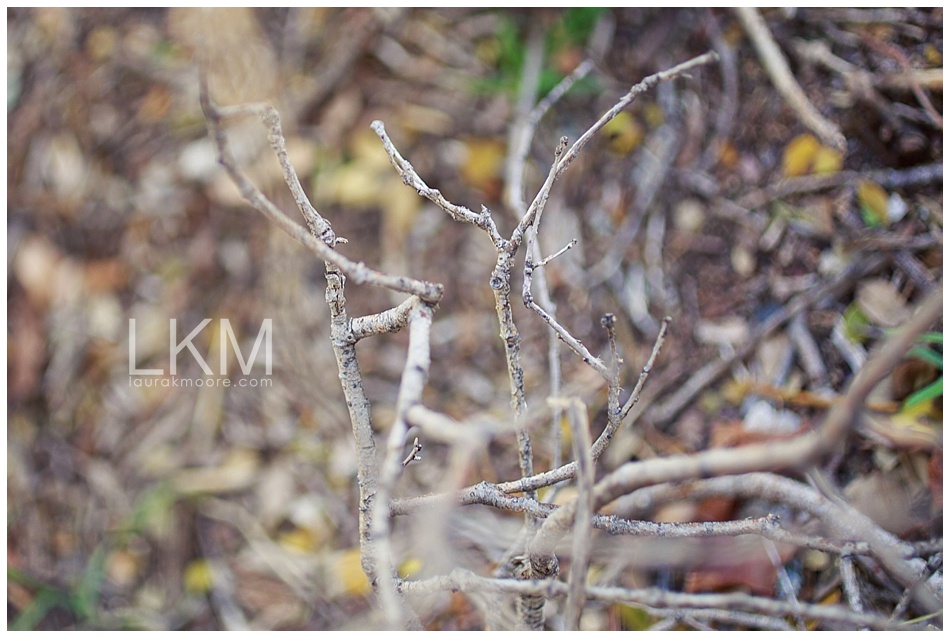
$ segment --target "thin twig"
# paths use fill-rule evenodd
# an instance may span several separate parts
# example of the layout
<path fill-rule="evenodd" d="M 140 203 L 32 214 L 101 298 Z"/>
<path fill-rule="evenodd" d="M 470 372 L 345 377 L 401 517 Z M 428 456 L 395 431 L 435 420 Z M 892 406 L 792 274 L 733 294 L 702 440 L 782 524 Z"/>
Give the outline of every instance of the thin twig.
<path fill-rule="evenodd" d="M 391 527 L 390 510 L 392 497 L 397 479 L 406 463 L 401 461 L 409 428 L 406 418 L 408 410 L 421 402 L 423 388 L 427 382 L 430 363 L 430 331 L 433 315 L 433 307 L 419 302 L 411 309 L 409 321 L 409 343 L 405 365 L 399 387 L 396 409 L 396 417 L 388 435 L 385 455 L 381 465 L 371 525 L 372 535 L 372 548 L 375 554 L 378 571 L 378 589 L 384 612 L 392 628 L 403 629 L 410 610 L 403 604 L 397 591 L 389 536 Z"/>
<path fill-rule="evenodd" d="M 486 231 L 496 245 L 504 244 L 504 240 L 499 233 L 492 217 L 488 210 L 483 208 L 481 215 L 463 206 L 454 204 L 447 200 L 439 190 L 431 188 L 425 183 L 412 166 L 398 151 L 386 132 L 383 122 L 377 120 L 372 122 L 371 128 L 380 138 L 393 166 L 401 176 L 405 184 L 415 189 L 419 195 L 429 200 L 448 214 L 454 220 L 472 224 Z"/>
<path fill-rule="evenodd" d="M 577 467 L 576 462 L 572 461 L 557 468 L 535 475 L 529 475 L 518 480 L 501 483 L 494 486 L 500 494 L 523 493 L 529 493 L 540 488 L 556 484 L 575 477 Z M 425 496 L 399 501 L 394 504 L 393 515 L 406 514 L 417 508 L 426 507 L 437 502 L 453 501 L 463 505 L 477 502 L 470 499 L 472 490 L 477 490 L 481 484 L 452 493 Z M 636 387 L 622 410 L 622 419 L 626 418 L 627 413 L 635 406 L 664 340 L 669 318 L 665 318 L 649 359 L 642 371 Z M 619 422 L 615 428 L 605 428 L 592 445 L 591 454 L 595 463 L 601 456 L 616 433 Z"/>
<path fill-rule="evenodd" d="M 656 588 L 629 589 L 618 587 L 586 586 L 586 595 L 588 599 L 606 602 L 619 602 L 656 609 L 710 609 L 741 611 L 775 617 L 782 617 L 797 613 L 808 619 L 831 623 L 842 623 L 856 628 L 885 629 L 906 629 L 906 626 L 875 614 L 858 614 L 842 606 L 819 604 L 805 604 L 795 607 L 786 602 L 740 593 L 708 594 L 689 594 L 672 592 Z M 402 581 L 399 589 L 409 595 L 423 595 L 438 591 L 482 592 L 532 594 L 551 596 L 566 596 L 569 590 L 568 584 L 557 581 L 532 581 L 484 578 L 462 569 L 455 569 L 451 574 L 418 581 Z"/>
<path fill-rule="evenodd" d="M 843 587 L 849 607 L 854 611 L 858 613 L 864 612 L 864 607 L 862 601 L 852 558 L 848 556 L 842 556 L 839 560 L 839 564 Z"/>
<path fill-rule="evenodd" d="M 746 210 L 758 209 L 777 199 L 781 199 L 792 195 L 809 193 L 836 187 L 850 185 L 860 179 L 870 180 L 888 189 L 906 188 L 940 182 L 943 178 L 943 163 L 937 163 L 913 166 L 907 169 L 884 169 L 869 171 L 843 171 L 827 175 L 815 175 L 784 179 L 746 194 L 737 200 L 736 204 Z"/>
<path fill-rule="evenodd" d="M 534 216 L 540 213 L 546 203 L 555 180 L 567 169 L 590 139 L 621 111 L 628 106 L 640 95 L 646 92 L 659 83 L 673 79 L 695 68 L 719 59 L 715 52 L 709 52 L 671 68 L 649 76 L 634 86 L 610 109 L 601 116 L 560 158 L 556 166 L 545 181 L 512 235 L 511 242 L 516 245 L 520 245 L 524 232 L 534 223 Z"/>
<path fill-rule="evenodd" d="M 858 280 L 883 262 L 884 258 L 878 255 L 856 259 L 849 267 L 824 284 L 820 284 L 800 294 L 791 300 L 779 311 L 773 314 L 757 327 L 749 339 L 737 347 L 734 353 L 726 359 L 718 359 L 709 363 L 698 370 L 674 392 L 665 399 L 662 404 L 654 406 L 651 411 L 652 420 L 659 425 L 666 424 L 674 418 L 707 387 L 726 373 L 737 363 L 743 360 L 753 352 L 759 343 L 797 314 L 828 298 L 839 294 L 854 281 Z"/>
<path fill-rule="evenodd" d="M 421 453 L 423 449 L 423 445 L 419 442 L 419 438 L 415 437 L 412 447 L 406 458 L 402 462 L 401 464 L 404 468 L 413 462 L 422 460 Z"/>
<path fill-rule="evenodd" d="M 926 298 L 912 318 L 886 340 L 853 380 L 843 399 L 832 408 L 819 429 L 781 443 L 754 444 L 732 449 L 713 449 L 691 455 L 684 455 L 625 464 L 600 481 L 594 490 L 595 510 L 640 487 L 664 482 L 767 470 L 776 471 L 788 468 L 806 468 L 819 458 L 835 449 L 852 425 L 870 392 L 906 354 L 915 342 L 916 337 L 932 326 L 942 311 L 942 289 Z M 576 498 L 547 518 L 528 549 L 530 555 L 546 555 L 553 552 L 559 540 L 570 526 L 576 511 Z M 881 537 L 867 529 L 863 522 L 851 522 L 856 531 L 870 544 L 890 573 L 902 583 L 911 582 L 916 576 L 899 556 L 895 555 Z M 929 612 L 940 607 L 930 588 L 919 588 L 918 600 Z"/>
<path fill-rule="evenodd" d="M 526 403 L 524 387 L 524 372 L 520 359 L 520 335 L 514 322 L 510 299 L 510 284 L 513 256 L 518 247 L 500 235 L 488 209 L 483 207 L 482 214 L 477 214 L 463 206 L 452 204 L 438 190 L 430 188 L 421 178 L 409 162 L 403 158 L 386 133 L 383 123 L 377 120 L 372 123 L 372 128 L 380 138 L 393 166 L 402 177 L 404 182 L 448 213 L 455 220 L 475 225 L 487 233 L 496 249 L 497 259 L 489 281 L 495 299 L 496 313 L 498 317 L 500 337 L 504 345 L 511 391 L 511 405 L 518 442 L 519 466 L 523 476 L 533 475 L 533 456 L 530 439 L 525 424 Z"/>
<path fill-rule="evenodd" d="M 535 269 L 542 268 L 552 261 L 577 245 L 578 240 L 575 238 L 559 250 L 535 264 Z"/>
<path fill-rule="evenodd" d="M 514 123 L 509 129 L 508 144 L 508 158 L 506 163 L 505 196 L 506 205 L 516 218 L 521 216 L 526 206 L 524 199 L 526 163 L 528 153 L 537 128 L 537 121 L 531 119 L 543 65 L 544 51 L 544 31 L 540 23 L 533 23 L 525 53 L 525 60 L 522 70 Z M 549 393 L 551 397 L 559 397 L 561 389 L 561 365 L 558 339 L 554 331 L 548 331 L 548 357 Z M 551 416 L 551 446 L 553 463 L 559 464 L 561 453 L 560 408 L 555 408 Z M 556 305 L 551 297 L 546 274 L 542 271 L 538 277 L 538 284 L 540 305 L 551 314 L 556 314 Z M 540 257 L 540 248 L 536 243 L 529 254 L 534 260 Z"/>
<path fill-rule="evenodd" d="M 587 348 L 556 320 L 554 316 L 535 302 L 531 291 L 534 271 L 536 267 L 533 255 L 538 252 L 536 244 L 539 225 L 543 208 L 543 204 L 538 207 L 538 213 L 533 219 L 533 225 L 526 231 L 526 252 L 522 293 L 522 298 L 525 305 L 541 317 L 562 341 L 605 379 L 609 381 L 610 376 L 609 371 L 602 361 L 591 353 Z M 555 159 L 546 184 L 553 181 L 553 176 L 559 163 L 559 159 L 566 148 L 567 138 L 562 138 L 555 152 Z"/>
<path fill-rule="evenodd" d="M 336 245 L 337 239 L 329 224 L 315 209 L 305 193 L 294 168 L 290 162 L 278 112 L 272 105 L 265 103 L 256 103 L 217 108 L 217 112 L 220 118 L 230 118 L 252 114 L 258 116 L 268 131 L 268 140 L 280 164 L 285 182 L 290 190 L 301 213 L 314 235 L 332 248 Z"/>
<path fill-rule="evenodd" d="M 826 118 L 812 105 L 792 74 L 785 58 L 772 36 L 766 23 L 754 7 L 739 7 L 734 10 L 758 53 L 763 66 L 777 89 L 804 125 L 813 131 L 826 143 L 842 151 L 846 150 L 846 141 L 838 126 Z"/>
<path fill-rule="evenodd" d="M 585 601 L 584 592 L 591 555 L 593 535 L 590 528 L 593 509 L 594 466 L 590 453 L 591 444 L 586 406 L 579 399 L 573 398 L 566 401 L 564 407 L 568 413 L 573 435 L 573 449 L 578 468 L 577 474 L 578 512 L 573 530 L 572 559 L 569 577 L 569 593 L 567 599 L 565 614 L 565 628 L 570 631 L 578 631 Z"/>
<path fill-rule="evenodd" d="M 331 319 L 331 341 L 338 366 L 341 383 L 352 426 L 357 457 L 357 481 L 359 488 L 359 538 L 362 568 L 371 582 L 377 582 L 377 566 L 370 536 L 372 504 L 377 491 L 378 463 L 368 401 L 364 391 L 350 323 L 347 316 L 344 292 L 344 274 L 358 283 L 363 282 L 412 293 L 434 302 L 442 297 L 442 285 L 382 274 L 347 259 L 332 248 L 338 241 L 327 223 L 306 200 L 292 166 L 282 159 L 281 163 L 287 182 L 295 192 L 295 198 L 302 197 L 297 203 L 312 229 L 309 233 L 290 219 L 263 194 L 240 169 L 230 150 L 227 138 L 221 126 L 222 115 L 212 102 L 205 75 L 202 71 L 199 75 L 199 90 L 200 102 L 219 161 L 246 200 L 266 217 L 321 258 L 325 262 L 326 297 Z M 274 125 L 279 122 L 275 114 L 267 111 L 268 117 L 272 117 L 271 142 L 281 157 L 286 157 L 283 137 Z"/>
<path fill-rule="evenodd" d="M 626 418 L 629 413 L 638 402 L 640 398 L 644 385 L 664 343 L 667 331 L 672 318 L 667 316 L 662 319 L 659 331 L 650 355 L 646 363 L 642 369 L 636 385 L 633 391 L 621 410 L 621 420 Z"/>
<path fill-rule="evenodd" d="M 364 283 L 416 295 L 427 301 L 435 303 L 442 299 L 443 285 L 410 278 L 390 275 L 369 268 L 364 263 L 351 261 L 293 221 L 262 194 L 238 167 L 220 124 L 222 117 L 220 113 L 212 104 L 207 89 L 206 81 L 202 78 L 201 102 L 212 139 L 218 152 L 219 162 L 225 169 L 245 200 L 282 230 L 314 253 L 322 260 L 331 263 L 344 274 L 358 284 Z"/>

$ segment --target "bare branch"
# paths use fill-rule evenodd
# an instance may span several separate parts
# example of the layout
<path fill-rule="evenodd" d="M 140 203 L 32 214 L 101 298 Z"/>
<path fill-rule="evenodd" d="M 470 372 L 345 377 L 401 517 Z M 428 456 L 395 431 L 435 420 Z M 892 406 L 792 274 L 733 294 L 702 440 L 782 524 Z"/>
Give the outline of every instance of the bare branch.
<path fill-rule="evenodd" d="M 848 556 L 842 556 L 839 560 L 840 571 L 841 575 L 843 588 L 849 605 L 852 610 L 858 613 L 864 612 L 864 608 L 862 603 L 852 558 Z"/>
<path fill-rule="evenodd" d="M 804 125 L 811 129 L 826 143 L 842 151 L 846 150 L 846 140 L 837 125 L 827 119 L 812 105 L 792 74 L 785 58 L 772 36 L 766 23 L 754 7 L 737 7 L 735 11 L 758 53 L 763 66 L 777 89 Z"/>
<path fill-rule="evenodd" d="M 201 103 L 220 162 L 243 196 L 252 206 L 285 232 L 314 253 L 322 260 L 331 263 L 357 284 L 364 283 L 416 295 L 425 300 L 435 303 L 441 299 L 443 292 L 442 285 L 398 276 L 388 275 L 372 269 L 363 264 L 351 261 L 290 219 L 261 193 L 239 168 L 230 150 L 227 139 L 220 126 L 222 114 L 212 105 L 206 84 L 202 79 Z"/>
<path fill-rule="evenodd" d="M 419 438 L 415 437 L 411 450 L 405 459 L 404 459 L 401 464 L 404 468 L 413 462 L 422 460 L 421 453 L 423 449 L 423 445 L 419 442 Z"/>
<path fill-rule="evenodd" d="M 585 61 L 571 74 L 565 78 L 539 103 L 532 108 L 543 60 L 543 39 L 539 28 L 531 33 L 538 32 L 537 43 L 527 47 L 526 62 L 523 67 L 515 121 L 509 131 L 505 194 L 505 200 L 508 208 L 519 217 L 525 209 L 524 192 L 525 164 L 532 139 L 542 116 L 571 87 L 575 81 L 587 73 L 592 66 L 591 61 Z M 548 333 L 548 351 L 550 386 L 550 396 L 555 397 L 560 395 L 561 369 L 557 334 L 552 331 Z M 560 426 L 561 415 L 560 408 L 554 408 L 551 417 L 551 432 L 552 464 L 557 465 L 561 463 Z M 541 271 L 538 275 L 539 305 L 552 315 L 556 314 L 556 307 L 549 290 L 545 274 Z M 529 254 L 532 259 L 540 259 L 540 249 L 536 244 Z M 553 255 L 538 264 L 539 268 L 557 255 Z"/>
<path fill-rule="evenodd" d="M 641 396 L 642 390 L 665 340 L 665 337 L 672 318 L 668 316 L 663 318 L 659 331 L 649 358 L 647 362 L 642 369 L 636 385 L 634 389 L 621 411 L 621 420 L 624 419 L 638 402 Z"/>
<path fill-rule="evenodd" d="M 494 487 L 500 494 L 507 494 L 523 492 L 527 493 L 547 486 L 556 484 L 575 477 L 577 468 L 576 462 L 572 461 L 557 468 L 535 475 L 526 476 L 518 480 L 501 483 Z M 462 505 L 478 502 L 471 499 L 471 492 L 480 486 L 474 486 L 457 492 L 415 498 L 397 502 L 393 515 L 407 514 L 416 508 L 425 507 L 436 502 L 455 501 Z M 650 357 L 641 374 L 635 389 L 623 410 L 622 418 L 625 418 L 630 409 L 635 405 L 663 342 L 669 318 L 666 318 L 654 346 Z M 608 426 L 592 445 L 591 454 L 595 464 L 606 449 L 621 423 L 617 422 L 612 426 L 608 421 Z"/>
<path fill-rule="evenodd" d="M 485 209 L 479 214 L 463 206 L 453 204 L 446 199 L 439 190 L 431 188 L 425 183 L 412 166 L 398 151 L 386 132 L 383 122 L 377 120 L 371 123 L 371 128 L 380 138 L 393 166 L 402 177 L 404 183 L 416 190 L 419 195 L 431 201 L 457 221 L 472 224 L 486 231 L 497 246 L 504 242 L 489 212 Z"/>
<path fill-rule="evenodd" d="M 622 602 L 651 609 L 675 609 L 730 610 L 776 617 L 799 614 L 806 618 L 822 622 L 841 623 L 858 628 L 881 629 L 906 629 L 907 625 L 873 614 L 858 614 L 842 606 L 819 604 L 803 604 L 799 607 L 788 603 L 741 593 L 709 594 L 685 594 L 654 588 L 632 590 L 618 587 L 586 586 L 587 599 L 608 602 Z M 439 591 L 486 592 L 566 596 L 569 590 L 569 586 L 556 580 L 533 581 L 483 578 L 465 570 L 457 569 L 450 574 L 419 581 L 402 581 L 399 589 L 409 595 L 420 595 Z"/>
<path fill-rule="evenodd" d="M 286 142 L 282 132 L 279 114 L 272 105 L 265 103 L 256 103 L 217 108 L 220 118 L 229 118 L 252 114 L 258 116 L 268 131 L 268 140 L 280 164 L 285 182 L 290 190 L 301 213 L 314 235 L 329 246 L 334 247 L 338 240 L 329 224 L 315 209 L 305 193 L 294 168 L 290 163 L 286 147 Z"/>
<path fill-rule="evenodd" d="M 593 503 L 594 469 L 590 451 L 590 437 L 586 406 L 579 399 L 573 398 L 565 402 L 573 432 L 573 449 L 578 468 L 577 475 L 578 502 L 573 533 L 572 558 L 565 618 L 566 630 L 578 630 L 585 600 L 584 595 L 592 548 L 591 518 L 593 514 Z"/>
<path fill-rule="evenodd" d="M 536 312 L 576 354 L 602 376 L 609 381 L 609 371 L 600 359 L 596 357 L 578 340 L 574 337 L 547 311 L 535 302 L 531 290 L 535 265 L 533 261 L 533 256 L 538 250 L 536 245 L 538 229 L 546 196 L 533 219 L 533 224 L 526 232 L 526 252 L 522 293 L 522 298 L 525 305 Z M 562 138 L 555 153 L 555 160 L 545 184 L 549 190 L 554 178 L 559 159 L 566 148 L 567 138 Z M 510 245 L 515 246 L 514 234 Z"/>
<path fill-rule="evenodd" d="M 418 302 L 410 311 L 409 326 L 409 343 L 406 360 L 397 396 L 396 417 L 387 439 L 386 454 L 382 462 L 371 524 L 372 536 L 372 546 L 376 559 L 380 600 L 387 618 L 393 628 L 403 629 L 410 611 L 401 600 L 396 588 L 395 575 L 393 571 L 391 546 L 389 537 L 391 524 L 390 513 L 391 502 L 396 482 L 402 469 L 412 459 L 415 449 L 405 463 L 401 461 L 409 428 L 405 417 L 410 407 L 420 403 L 423 389 L 427 381 L 430 363 L 429 338 L 433 312 L 432 306 Z"/>
<path fill-rule="evenodd" d="M 833 407 L 818 430 L 802 435 L 791 441 L 750 445 L 729 449 L 712 449 L 692 455 L 684 455 L 626 464 L 602 479 L 595 488 L 595 510 L 638 488 L 663 482 L 759 471 L 806 467 L 823 455 L 835 449 L 847 432 L 870 392 L 907 353 L 917 336 L 929 328 L 942 312 L 942 288 L 926 299 L 912 319 L 889 337 L 853 380 L 844 398 Z M 576 498 L 547 518 L 529 547 L 529 555 L 553 553 L 558 541 L 569 528 L 577 508 Z M 867 540 L 892 574 L 906 585 L 915 578 L 900 557 L 888 558 L 893 553 L 877 535 L 869 534 Z M 929 588 L 919 588 L 920 603 L 930 611 L 940 607 Z"/>
<path fill-rule="evenodd" d="M 554 182 L 568 167 L 591 138 L 605 125 L 639 96 L 661 82 L 673 79 L 693 69 L 718 59 L 716 52 L 709 52 L 671 68 L 649 76 L 634 86 L 610 109 L 581 136 L 559 160 L 532 202 L 512 236 L 511 243 L 519 245 L 525 230 L 533 223 L 535 215 L 540 214 L 549 196 L 550 190 Z"/>
<path fill-rule="evenodd" d="M 749 339 L 738 347 L 732 356 L 714 361 L 701 368 L 660 404 L 651 409 L 651 418 L 660 425 L 667 423 L 678 415 L 703 390 L 727 372 L 738 362 L 743 360 L 753 352 L 758 343 L 783 325 L 798 313 L 828 298 L 833 298 L 842 292 L 855 281 L 872 271 L 883 263 L 884 258 L 878 254 L 859 257 L 843 271 L 824 283 L 816 286 L 791 299 L 781 310 L 773 314 L 758 326 Z"/>
<path fill-rule="evenodd" d="M 411 311 L 419 301 L 417 297 L 410 297 L 398 306 L 377 314 L 353 318 L 351 322 L 351 331 L 354 341 L 358 341 L 366 337 L 389 333 L 399 332 L 408 325 L 409 317 Z"/>

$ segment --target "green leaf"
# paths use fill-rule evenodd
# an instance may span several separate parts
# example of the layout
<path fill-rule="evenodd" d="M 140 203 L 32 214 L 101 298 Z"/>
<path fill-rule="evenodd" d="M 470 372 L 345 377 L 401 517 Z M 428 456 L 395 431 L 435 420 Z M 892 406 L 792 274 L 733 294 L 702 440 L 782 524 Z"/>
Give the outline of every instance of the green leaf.
<path fill-rule="evenodd" d="M 35 596 L 32 602 L 19 613 L 8 625 L 8 630 L 21 631 L 27 631 L 34 630 L 47 614 L 55 607 L 68 607 L 67 597 L 64 593 L 54 589 L 44 587 Z"/>
<path fill-rule="evenodd" d="M 856 195 L 863 219 L 869 227 L 882 227 L 888 224 L 888 196 L 885 190 L 877 184 L 869 180 L 860 180 L 856 187 Z"/>
<path fill-rule="evenodd" d="M 910 408 L 920 404 L 926 401 L 932 400 L 942 395 L 942 376 L 939 379 L 927 386 L 915 392 L 906 398 L 903 404 L 905 408 Z"/>
<path fill-rule="evenodd" d="M 843 313 L 845 336 L 854 343 L 862 343 L 867 340 L 868 327 L 869 323 L 868 318 L 860 308 L 857 303 L 852 303 L 847 307 Z"/>
<path fill-rule="evenodd" d="M 609 9 L 600 7 L 575 7 L 566 9 L 562 18 L 566 34 L 568 38 L 573 44 L 580 45 L 584 44 L 596 25 L 601 15 Z"/>
<path fill-rule="evenodd" d="M 623 630 L 630 631 L 643 631 L 649 628 L 655 621 L 655 620 L 646 610 L 628 605 L 620 604 L 618 608 L 621 626 Z"/>
<path fill-rule="evenodd" d="M 107 554 L 105 544 L 100 544 L 92 554 L 84 570 L 81 578 L 71 598 L 72 602 L 72 607 L 78 617 L 84 619 L 90 618 L 95 615 L 101 594 L 102 587 L 105 577 L 105 566 Z"/>
<path fill-rule="evenodd" d="M 915 346 L 909 351 L 907 356 L 918 359 L 927 363 L 938 369 L 942 370 L 943 359 L 941 353 L 937 352 L 930 348 L 919 346 Z"/>

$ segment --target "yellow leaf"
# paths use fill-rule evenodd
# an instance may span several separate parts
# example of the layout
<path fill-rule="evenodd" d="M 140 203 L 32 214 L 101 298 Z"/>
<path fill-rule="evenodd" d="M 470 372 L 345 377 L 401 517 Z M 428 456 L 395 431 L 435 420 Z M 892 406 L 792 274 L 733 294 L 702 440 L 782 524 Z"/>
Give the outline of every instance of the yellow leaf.
<path fill-rule="evenodd" d="M 289 550 L 301 553 L 308 553 L 312 552 L 317 548 L 319 540 L 312 530 L 295 526 L 294 528 L 280 533 L 277 539 L 278 543 Z"/>
<path fill-rule="evenodd" d="M 644 136 L 643 128 L 628 111 L 621 111 L 601 129 L 601 134 L 609 139 L 609 148 L 612 153 L 619 155 L 626 155 L 642 143 Z"/>
<path fill-rule="evenodd" d="M 403 578 L 410 578 L 418 574 L 423 569 L 424 564 L 421 558 L 412 557 L 407 559 L 399 566 L 398 571 L 399 576 Z"/>
<path fill-rule="evenodd" d="M 868 180 L 859 180 L 856 189 L 856 195 L 864 221 L 870 226 L 885 226 L 888 219 L 888 196 L 885 190 L 875 182 Z"/>
<path fill-rule="evenodd" d="M 380 203 L 383 212 L 386 225 L 386 231 L 394 233 L 398 237 L 404 237 L 414 222 L 422 204 L 422 199 L 414 189 L 406 186 L 398 176 L 394 174 L 391 178 L 387 180 L 381 192 L 382 197 Z"/>
<path fill-rule="evenodd" d="M 370 162 L 354 161 L 343 166 L 334 173 L 332 187 L 334 191 L 334 201 L 345 206 L 364 208 L 371 206 L 379 201 L 381 180 L 379 173 Z"/>
<path fill-rule="evenodd" d="M 371 592 L 371 585 L 362 568 L 360 551 L 358 547 L 354 547 L 343 552 L 337 557 L 331 567 L 331 576 L 342 594 L 350 596 L 365 596 Z"/>
<path fill-rule="evenodd" d="M 204 559 L 198 559 L 190 562 L 186 567 L 183 576 L 183 583 L 186 590 L 193 593 L 206 593 L 213 587 L 213 572 L 210 563 Z"/>
<path fill-rule="evenodd" d="M 786 147 L 783 156 L 783 172 L 786 177 L 793 177 L 805 175 L 809 172 L 814 164 L 815 158 L 822 146 L 812 134 L 802 134 L 792 140 Z"/>
<path fill-rule="evenodd" d="M 664 109 L 658 103 L 650 102 L 644 108 L 644 118 L 648 126 L 652 128 L 658 128 L 665 122 L 666 116 Z"/>
<path fill-rule="evenodd" d="M 355 161 L 359 163 L 364 169 L 379 173 L 393 171 L 388 155 L 379 138 L 370 128 L 361 129 L 355 132 L 350 140 L 350 149 Z"/>
<path fill-rule="evenodd" d="M 928 64 L 932 66 L 937 67 L 942 64 L 942 54 L 933 44 L 929 43 L 924 46 L 924 56 Z"/>
<path fill-rule="evenodd" d="M 722 390 L 722 397 L 728 402 L 733 405 L 740 405 L 749 392 L 749 384 L 747 380 L 737 379 L 733 378 L 724 383 Z"/>
<path fill-rule="evenodd" d="M 561 442 L 562 448 L 569 449 L 573 443 L 573 431 L 569 419 L 566 414 L 562 413 L 559 425 L 561 432 Z"/>
<path fill-rule="evenodd" d="M 467 152 L 466 158 L 461 167 L 461 174 L 464 180 L 470 185 L 483 190 L 491 190 L 493 183 L 499 178 L 504 161 L 505 146 L 501 141 L 493 140 L 476 139 L 467 141 L 465 145 Z"/>
<path fill-rule="evenodd" d="M 821 146 L 816 153 L 814 159 L 812 172 L 816 174 L 827 174 L 839 172 L 843 164 L 843 154 L 838 150 L 824 146 Z"/>

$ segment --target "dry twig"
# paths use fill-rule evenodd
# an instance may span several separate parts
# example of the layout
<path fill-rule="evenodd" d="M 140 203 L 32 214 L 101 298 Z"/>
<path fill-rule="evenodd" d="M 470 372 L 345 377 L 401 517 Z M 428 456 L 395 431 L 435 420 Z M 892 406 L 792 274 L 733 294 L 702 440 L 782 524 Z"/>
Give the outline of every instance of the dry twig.
<path fill-rule="evenodd" d="M 846 139 L 836 124 L 827 119 L 813 106 L 796 81 L 789 68 L 786 60 L 771 34 L 767 25 L 756 8 L 750 7 L 740 7 L 735 9 L 737 15 L 759 54 L 762 63 L 773 83 L 805 126 L 812 130 L 826 143 L 842 151 L 846 150 Z"/>

